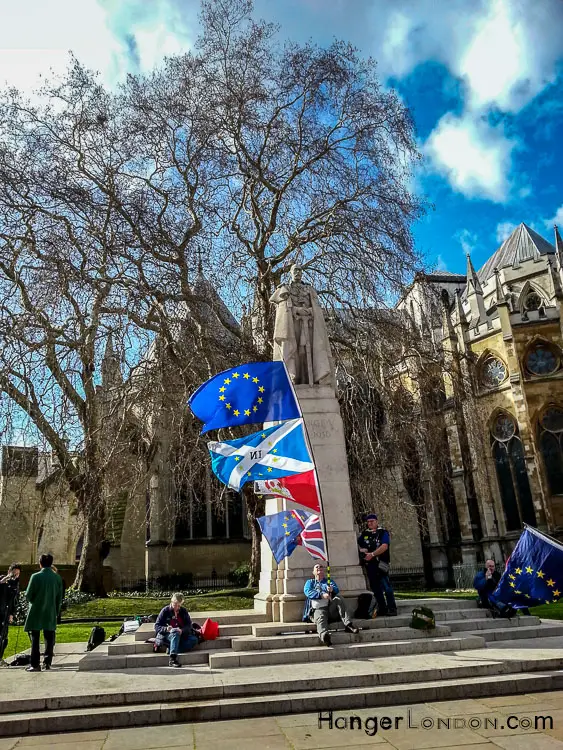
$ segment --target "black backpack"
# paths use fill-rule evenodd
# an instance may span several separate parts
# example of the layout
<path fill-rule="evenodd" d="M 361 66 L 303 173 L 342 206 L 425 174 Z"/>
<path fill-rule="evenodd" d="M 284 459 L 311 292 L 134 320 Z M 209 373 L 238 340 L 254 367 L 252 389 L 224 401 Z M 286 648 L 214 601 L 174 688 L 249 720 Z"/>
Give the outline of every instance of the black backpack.
<path fill-rule="evenodd" d="M 91 631 L 87 645 L 87 651 L 91 651 L 100 645 L 105 641 L 106 636 L 104 628 L 100 626 L 94 626 Z"/>
<path fill-rule="evenodd" d="M 364 620 L 371 619 L 372 604 L 373 600 L 373 595 L 365 593 L 358 596 L 358 601 L 357 608 L 354 615 L 354 619 L 360 619 Z"/>
<path fill-rule="evenodd" d="M 490 610 L 493 618 L 504 618 L 509 619 L 516 616 L 516 611 L 508 604 L 498 601 L 494 602 L 490 602 Z"/>

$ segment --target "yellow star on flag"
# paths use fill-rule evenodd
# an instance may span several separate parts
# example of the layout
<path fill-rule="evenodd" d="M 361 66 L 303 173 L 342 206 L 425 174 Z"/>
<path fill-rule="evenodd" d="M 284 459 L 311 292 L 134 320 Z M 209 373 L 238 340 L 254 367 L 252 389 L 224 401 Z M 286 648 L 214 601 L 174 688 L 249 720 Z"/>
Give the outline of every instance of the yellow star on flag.
<path fill-rule="evenodd" d="M 225 397 L 226 398 L 224 395 L 220 395 L 222 396 L 219 396 L 219 400 L 221 401 L 225 401 Z"/>
<path fill-rule="evenodd" d="M 257 400 L 258 403 L 261 404 L 263 403 L 263 399 L 259 397 Z"/>
<path fill-rule="evenodd" d="M 262 433 L 261 436 L 263 439 L 266 438 L 266 434 L 264 433 Z"/>
<path fill-rule="evenodd" d="M 529 594 L 525 594 L 523 595 L 527 598 L 531 598 Z"/>
<path fill-rule="evenodd" d="M 290 534 L 291 533 L 287 531 L 286 530 L 285 535 L 289 536 Z"/>
<path fill-rule="evenodd" d="M 537 576 L 542 579 L 543 579 L 545 574 L 540 570 L 537 572 Z"/>
<path fill-rule="evenodd" d="M 231 405 L 232 404 L 229 403 L 225 404 L 225 405 L 227 409 L 231 409 Z"/>
<path fill-rule="evenodd" d="M 272 453 L 277 453 L 277 449 L 274 448 L 272 451 Z"/>
<path fill-rule="evenodd" d="M 258 383 L 259 381 L 260 380 L 256 377 L 255 376 L 252 380 L 253 383 Z"/>
<path fill-rule="evenodd" d="M 516 591 L 513 593 L 518 594 L 522 594 L 522 592 L 518 590 L 514 590 Z"/>
<path fill-rule="evenodd" d="M 521 568 L 517 568 L 515 571 L 518 575 L 522 573 L 522 569 Z"/>
<path fill-rule="evenodd" d="M 234 460 L 238 462 L 240 459 L 240 457 L 238 456 L 233 457 L 236 459 Z"/>
<path fill-rule="evenodd" d="M 225 386 L 222 386 L 219 390 L 220 393 L 224 393 L 226 390 Z"/>
<path fill-rule="evenodd" d="M 232 372 L 232 378 L 236 379 L 240 377 L 239 373 L 238 372 L 234 372 L 233 374 Z"/>
<path fill-rule="evenodd" d="M 244 373 L 243 378 L 248 380 L 249 378 L 250 380 L 250 376 L 249 373 Z"/>
<path fill-rule="evenodd" d="M 553 596 L 555 597 L 559 597 L 561 592 L 557 589 L 553 591 Z"/>
<path fill-rule="evenodd" d="M 509 586 L 510 585 L 513 588 L 515 588 L 515 584 L 514 582 L 510 582 Z"/>
<path fill-rule="evenodd" d="M 233 412 L 233 413 L 237 418 L 240 414 L 240 411 L 236 409 Z"/>
<path fill-rule="evenodd" d="M 244 414 L 247 416 L 250 416 L 251 412 L 248 408 L 247 410 L 244 410 Z"/>
<path fill-rule="evenodd" d="M 273 460 L 273 462 L 277 462 L 279 461 L 279 457 L 275 457 L 271 460 Z"/>
<path fill-rule="evenodd" d="M 283 522 L 282 527 L 287 528 L 288 525 L 285 523 L 284 524 Z"/>
<path fill-rule="evenodd" d="M 259 472 L 258 476 L 263 476 L 263 474 Z"/>
<path fill-rule="evenodd" d="M 253 407 L 253 411 L 255 412 L 259 409 L 258 408 L 255 404 Z"/>
<path fill-rule="evenodd" d="M 533 569 L 529 566 L 526 567 L 526 572 L 530 574 L 534 573 L 533 572 Z"/>
<path fill-rule="evenodd" d="M 247 475 L 249 477 L 251 477 L 251 472 L 248 472 Z"/>
<path fill-rule="evenodd" d="M 547 584 L 549 587 L 553 587 L 555 585 L 555 581 L 551 579 L 550 578 L 547 582 Z"/>
<path fill-rule="evenodd" d="M 227 378 L 223 380 L 225 384 L 230 384 L 231 382 L 232 381 L 228 378 Z"/>
<path fill-rule="evenodd" d="M 509 577 L 511 580 L 515 580 L 515 576 L 511 574 L 509 574 Z"/>
<path fill-rule="evenodd" d="M 274 471 L 273 470 L 272 467 L 268 467 L 267 471 L 270 472 Z"/>
<path fill-rule="evenodd" d="M 260 393 L 264 393 L 265 389 L 263 386 L 260 386 L 258 389 Z"/>

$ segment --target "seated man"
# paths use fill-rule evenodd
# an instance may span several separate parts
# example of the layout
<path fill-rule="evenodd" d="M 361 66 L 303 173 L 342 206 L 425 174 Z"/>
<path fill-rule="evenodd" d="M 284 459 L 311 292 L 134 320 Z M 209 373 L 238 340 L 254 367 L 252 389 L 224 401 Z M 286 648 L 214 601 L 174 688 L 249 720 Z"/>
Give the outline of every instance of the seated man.
<path fill-rule="evenodd" d="M 474 580 L 474 585 L 479 595 L 479 606 L 490 610 L 491 606 L 489 599 L 490 594 L 496 589 L 501 576 L 496 570 L 495 562 L 490 559 L 485 561 L 485 568 L 476 574 Z"/>
<path fill-rule="evenodd" d="M 311 611 L 322 644 L 331 646 L 331 638 L 328 630 L 329 620 L 341 620 L 345 626 L 345 631 L 356 634 L 360 631 L 354 626 L 346 610 L 345 600 L 338 595 L 339 589 L 334 580 L 329 584 L 325 575 L 325 568 L 320 564 L 316 564 L 313 569 L 313 578 L 308 580 L 305 584 L 304 589 L 305 596 L 307 597 L 303 614 L 303 620 L 310 620 Z"/>
<path fill-rule="evenodd" d="M 198 637 L 194 634 L 191 619 L 186 609 L 181 606 L 184 600 L 183 594 L 175 593 L 171 599 L 171 603 L 163 608 L 158 616 L 155 625 L 156 638 L 155 643 L 159 646 L 166 645 L 169 649 L 169 666 L 176 667 L 181 666 L 177 658 L 178 654 L 191 650 L 198 642 Z"/>

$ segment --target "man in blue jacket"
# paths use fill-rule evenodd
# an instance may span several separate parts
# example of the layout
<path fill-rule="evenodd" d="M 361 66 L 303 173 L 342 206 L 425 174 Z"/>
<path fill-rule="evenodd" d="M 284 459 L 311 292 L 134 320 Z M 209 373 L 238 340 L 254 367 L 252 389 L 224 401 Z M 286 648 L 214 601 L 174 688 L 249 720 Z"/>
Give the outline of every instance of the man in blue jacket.
<path fill-rule="evenodd" d="M 489 599 L 489 595 L 497 588 L 501 576 L 496 570 L 495 562 L 491 559 L 485 561 L 485 568 L 477 573 L 474 579 L 474 586 L 479 594 L 480 606 L 489 610 L 491 606 Z"/>
<path fill-rule="evenodd" d="M 316 564 L 313 569 L 313 578 L 305 582 L 304 590 L 306 601 L 303 616 L 303 620 L 309 621 L 312 612 L 313 620 L 316 625 L 321 643 L 327 646 L 332 646 L 331 639 L 328 629 L 329 621 L 341 619 L 347 632 L 356 634 L 360 631 L 353 624 L 346 610 L 346 605 L 344 599 L 338 595 L 340 590 L 334 581 L 328 583 L 324 567 L 320 564 Z"/>
<path fill-rule="evenodd" d="M 171 599 L 171 603 L 161 610 L 155 623 L 156 636 L 155 641 L 158 646 L 164 645 L 169 647 L 169 666 L 177 668 L 181 666 L 178 660 L 178 654 L 192 649 L 198 642 L 198 638 L 194 633 L 190 616 L 187 611 L 182 605 L 184 600 L 183 594 L 175 593 Z"/>

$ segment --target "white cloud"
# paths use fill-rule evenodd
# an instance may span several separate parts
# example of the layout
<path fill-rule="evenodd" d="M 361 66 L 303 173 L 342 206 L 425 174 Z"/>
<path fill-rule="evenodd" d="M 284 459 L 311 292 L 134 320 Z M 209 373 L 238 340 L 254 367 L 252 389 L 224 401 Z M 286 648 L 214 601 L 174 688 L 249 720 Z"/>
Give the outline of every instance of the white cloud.
<path fill-rule="evenodd" d="M 554 223 L 559 227 L 560 231 L 563 230 L 563 203 L 557 210 L 555 214 L 552 218 L 543 221 L 547 229 L 553 230 Z"/>
<path fill-rule="evenodd" d="M 510 167 L 511 153 L 515 143 L 506 139 L 500 128 L 493 128 L 481 120 L 476 120 L 469 116 L 457 117 L 449 112 L 439 122 L 426 142 L 425 151 L 430 158 L 436 170 L 446 176 L 454 189 L 470 197 L 486 198 L 498 202 L 506 199 L 509 187 L 507 176 Z"/>
<path fill-rule="evenodd" d="M 513 232 L 517 225 L 508 221 L 498 223 L 496 230 L 496 239 L 498 243 L 503 243 Z"/>
<path fill-rule="evenodd" d="M 466 229 L 462 229 L 456 233 L 456 237 L 459 241 L 461 245 L 464 255 L 471 254 L 475 248 L 478 242 L 478 238 L 476 234 L 473 233 Z"/>

